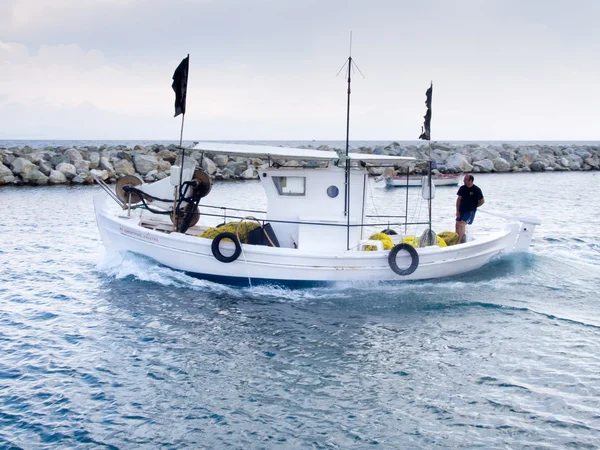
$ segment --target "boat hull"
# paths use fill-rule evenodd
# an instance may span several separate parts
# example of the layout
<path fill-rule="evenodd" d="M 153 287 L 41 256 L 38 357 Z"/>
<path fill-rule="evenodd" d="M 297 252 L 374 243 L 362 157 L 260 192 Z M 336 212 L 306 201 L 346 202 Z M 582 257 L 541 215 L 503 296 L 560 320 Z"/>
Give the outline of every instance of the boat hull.
<path fill-rule="evenodd" d="M 386 178 L 386 185 L 390 187 L 420 187 L 421 183 L 422 177 L 416 177 L 412 176 L 407 179 L 406 176 L 396 176 L 392 177 Z M 436 176 L 432 177 L 433 182 L 436 187 L 443 186 L 457 186 L 461 178 L 461 174 L 457 175 L 450 175 Z"/>
<path fill-rule="evenodd" d="M 96 218 L 102 239 L 108 250 L 126 251 L 146 256 L 166 266 L 198 277 L 230 284 L 245 284 L 261 282 L 298 286 L 358 281 L 404 281 L 442 278 L 460 274 L 477 269 L 496 256 L 513 250 L 519 234 L 519 224 L 510 224 L 505 229 L 479 236 L 471 242 L 451 247 L 429 247 L 417 249 L 420 263 L 414 272 L 405 276 L 398 275 L 390 267 L 388 260 L 389 251 L 373 251 L 320 252 L 242 244 L 242 252 L 238 259 L 230 263 L 219 262 L 213 255 L 211 248 L 212 240 L 178 233 L 166 233 L 142 227 L 138 216 L 127 217 L 126 213 L 112 214 L 107 210 L 104 195 L 94 197 Z M 403 268 L 410 266 L 411 260 L 407 252 L 401 252 L 397 259 L 398 265 Z M 222 242 L 222 248 L 233 247 L 233 243 Z"/>

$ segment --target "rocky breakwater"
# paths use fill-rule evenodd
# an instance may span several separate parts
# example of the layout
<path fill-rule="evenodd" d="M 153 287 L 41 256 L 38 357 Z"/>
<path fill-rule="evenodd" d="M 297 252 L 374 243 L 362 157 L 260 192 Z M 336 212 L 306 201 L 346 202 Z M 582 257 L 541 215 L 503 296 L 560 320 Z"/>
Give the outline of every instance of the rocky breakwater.
<path fill-rule="evenodd" d="M 116 146 L 50 147 L 40 148 L 22 147 L 0 148 L 0 185 L 26 185 L 93 184 L 95 176 L 111 183 L 126 175 L 136 175 L 146 182 L 152 182 L 169 176 L 171 167 L 179 155 L 175 145 L 166 146 L 156 144 L 147 146 L 136 145 L 133 149 L 122 145 Z M 431 142 L 431 155 L 433 168 L 436 173 L 474 172 L 478 173 L 600 170 L 600 145 L 566 144 L 562 145 L 532 144 L 460 144 Z M 255 178 L 259 169 L 266 167 L 267 162 L 257 158 L 233 157 L 188 150 L 185 157 L 195 159 L 212 178 L 217 180 L 248 179 Z M 429 151 L 428 143 L 416 144 L 402 144 L 394 142 L 385 146 L 352 148 L 353 152 L 370 153 L 384 155 L 410 156 L 426 161 Z M 305 166 L 309 161 L 278 161 L 288 167 Z M 426 171 L 426 164 L 414 164 L 413 171 L 420 172 Z M 383 168 L 369 168 L 371 175 L 382 175 Z M 319 146 L 323 150 L 335 150 L 326 146 Z"/>

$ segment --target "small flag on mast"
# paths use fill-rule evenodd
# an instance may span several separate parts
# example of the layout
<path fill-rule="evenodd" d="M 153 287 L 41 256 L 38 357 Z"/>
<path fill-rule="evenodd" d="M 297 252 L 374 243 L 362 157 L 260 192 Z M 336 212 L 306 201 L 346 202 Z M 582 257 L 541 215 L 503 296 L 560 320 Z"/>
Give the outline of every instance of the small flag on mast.
<path fill-rule="evenodd" d="M 426 92 L 426 100 L 425 102 L 427 109 L 426 113 L 424 117 L 424 125 L 422 128 L 422 132 L 418 139 L 430 140 L 431 134 L 430 130 L 432 111 L 431 112 L 432 98 L 432 91 L 433 87 L 432 82 L 430 86 Z"/>
<path fill-rule="evenodd" d="M 189 61 L 189 53 L 188 56 L 181 61 L 174 73 L 172 87 L 175 92 L 175 118 L 180 114 L 185 114 L 186 106 L 187 83 L 188 79 Z"/>

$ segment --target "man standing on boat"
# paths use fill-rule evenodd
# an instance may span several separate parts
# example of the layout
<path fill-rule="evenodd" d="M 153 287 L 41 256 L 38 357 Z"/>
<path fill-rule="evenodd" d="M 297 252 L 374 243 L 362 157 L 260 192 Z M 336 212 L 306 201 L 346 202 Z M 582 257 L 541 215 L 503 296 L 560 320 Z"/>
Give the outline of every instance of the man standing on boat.
<path fill-rule="evenodd" d="M 481 190 L 478 186 L 474 185 L 474 177 L 470 174 L 466 174 L 464 177 L 464 183 L 459 189 L 457 193 L 456 210 L 456 224 L 455 229 L 458 236 L 458 242 L 461 243 L 465 241 L 466 224 L 472 224 L 476 213 L 477 208 L 484 204 L 484 198 Z"/>

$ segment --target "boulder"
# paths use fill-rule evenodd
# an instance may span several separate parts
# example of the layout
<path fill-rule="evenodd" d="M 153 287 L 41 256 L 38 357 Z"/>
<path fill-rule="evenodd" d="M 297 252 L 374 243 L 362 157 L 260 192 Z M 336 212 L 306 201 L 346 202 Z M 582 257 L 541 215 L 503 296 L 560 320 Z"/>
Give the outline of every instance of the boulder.
<path fill-rule="evenodd" d="M 69 180 L 73 179 L 77 174 L 77 170 L 74 165 L 73 165 L 69 163 L 60 163 L 56 168 L 56 170 L 60 172 Z"/>
<path fill-rule="evenodd" d="M 501 157 L 498 157 L 493 160 L 493 166 L 495 171 L 498 172 L 506 172 L 510 171 L 511 167 L 507 160 Z"/>
<path fill-rule="evenodd" d="M 38 170 L 37 166 L 30 161 L 22 157 L 18 157 L 12 162 L 11 167 L 12 171 L 14 175 L 18 175 L 25 179 L 33 170 Z"/>
<path fill-rule="evenodd" d="M 217 165 L 209 158 L 205 156 L 202 161 L 202 167 L 209 175 L 213 175 L 217 170 Z"/>
<path fill-rule="evenodd" d="M 462 172 L 466 173 L 472 171 L 473 167 L 467 160 L 464 155 L 459 153 L 455 153 L 446 160 L 445 165 L 449 172 Z"/>
<path fill-rule="evenodd" d="M 88 161 L 84 160 L 78 160 L 73 164 L 78 170 L 82 170 L 89 171 L 90 169 L 90 164 Z"/>
<path fill-rule="evenodd" d="M 24 154 L 23 157 L 33 163 L 36 164 L 44 160 L 44 158 L 43 153 L 39 150 L 37 150 L 30 153 Z"/>
<path fill-rule="evenodd" d="M 159 160 L 158 163 L 157 171 L 162 172 L 170 170 L 172 164 L 165 160 Z"/>
<path fill-rule="evenodd" d="M 63 155 L 69 158 L 69 162 L 74 165 L 79 161 L 83 160 L 81 153 L 77 150 L 73 148 L 69 148 L 71 149 L 66 150 Z"/>
<path fill-rule="evenodd" d="M 212 159 L 216 165 L 220 168 L 226 166 L 229 159 L 227 155 L 223 155 L 219 154 L 217 155 L 215 155 Z"/>
<path fill-rule="evenodd" d="M 59 164 L 64 163 L 70 163 L 70 158 L 67 156 L 60 154 L 56 154 L 51 157 L 50 162 L 55 169 Z"/>
<path fill-rule="evenodd" d="M 151 171 L 157 170 L 158 166 L 158 161 L 155 155 L 136 154 L 134 157 L 135 170 L 136 169 L 138 173 L 144 175 Z"/>
<path fill-rule="evenodd" d="M 148 172 L 144 177 L 144 181 L 149 183 L 155 181 L 157 177 L 158 172 L 156 169 Z"/>
<path fill-rule="evenodd" d="M 49 161 L 43 161 L 39 163 L 39 169 L 44 175 L 49 176 L 51 171 L 54 169 Z"/>
<path fill-rule="evenodd" d="M 113 174 L 115 170 L 113 166 L 107 157 L 102 157 L 101 156 L 99 165 L 100 169 L 105 170 L 109 172 L 113 172 Z"/>
<path fill-rule="evenodd" d="M 85 171 L 81 171 L 70 181 L 74 184 L 85 184 L 90 185 L 94 183 L 94 179 L 90 172 Z"/>
<path fill-rule="evenodd" d="M 100 164 L 100 155 L 99 153 L 94 151 L 95 152 L 89 152 L 88 156 L 89 162 L 89 167 L 92 169 L 98 169 Z"/>
<path fill-rule="evenodd" d="M 90 175 L 91 174 L 95 177 L 99 178 L 105 181 L 110 178 L 109 175 L 108 171 L 104 170 L 93 169 L 91 170 L 90 171 Z"/>
<path fill-rule="evenodd" d="M 2 185 L 11 184 L 14 180 L 15 178 L 12 171 L 7 167 L 4 164 L 0 163 L 0 185 Z"/>
<path fill-rule="evenodd" d="M 240 174 L 240 178 L 245 179 L 251 179 L 256 178 L 256 171 L 254 167 L 253 166 L 249 166 L 247 169 Z"/>
<path fill-rule="evenodd" d="M 7 166 L 10 166 L 15 159 L 17 158 L 14 154 L 10 153 L 10 154 L 3 154 L 0 162 Z"/>
<path fill-rule="evenodd" d="M 172 164 L 176 161 L 177 157 L 177 153 L 171 151 L 166 149 L 162 149 L 164 150 L 160 150 L 157 154 L 158 157 Z"/>
<path fill-rule="evenodd" d="M 52 170 L 49 176 L 48 183 L 52 185 L 63 184 L 67 183 L 67 179 L 63 173 L 58 170 Z"/>
<path fill-rule="evenodd" d="M 117 161 L 114 163 L 114 171 L 117 176 L 129 175 L 133 175 L 135 174 L 135 170 L 132 163 L 126 159 L 122 159 Z"/>
<path fill-rule="evenodd" d="M 116 156 L 117 158 L 126 160 L 130 162 L 133 162 L 133 158 L 129 150 L 125 151 L 121 150 L 116 153 Z"/>
<path fill-rule="evenodd" d="M 531 171 L 537 172 L 546 170 L 549 166 L 549 165 L 546 161 L 542 160 L 537 160 L 533 162 L 532 162 L 530 166 Z"/>
<path fill-rule="evenodd" d="M 485 160 L 477 161 L 473 162 L 473 167 L 475 168 L 479 168 L 478 172 L 487 173 L 492 172 L 494 169 L 494 163 L 489 159 L 483 159 Z"/>
<path fill-rule="evenodd" d="M 600 169 L 600 161 L 597 157 L 593 157 L 591 156 L 587 158 L 585 158 L 584 162 L 590 166 L 591 168 L 596 170 Z"/>
<path fill-rule="evenodd" d="M 36 169 L 27 175 L 26 179 L 23 180 L 27 181 L 29 184 L 36 185 L 47 185 L 48 183 L 48 177 L 45 175 L 40 171 Z"/>

